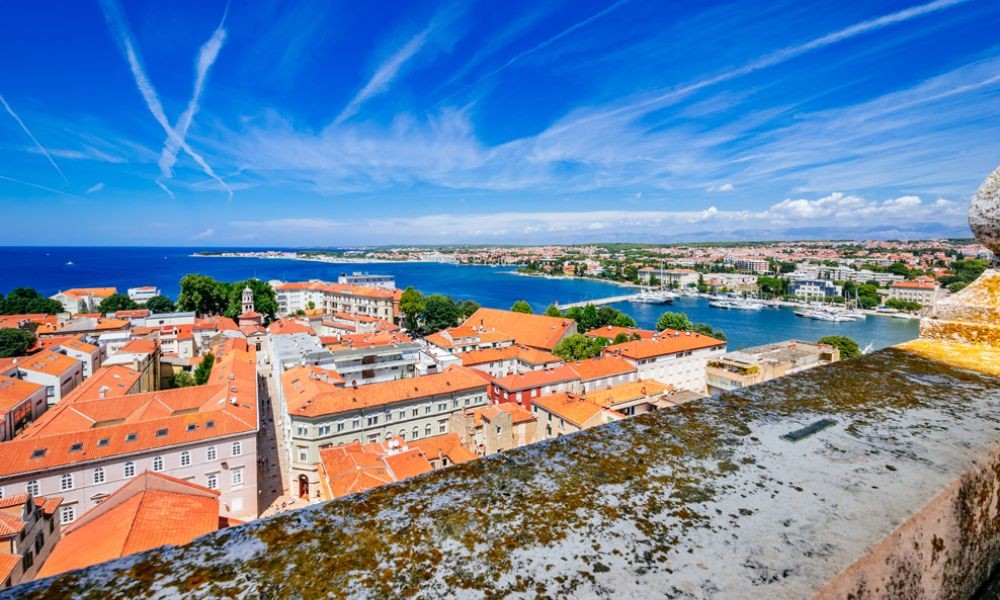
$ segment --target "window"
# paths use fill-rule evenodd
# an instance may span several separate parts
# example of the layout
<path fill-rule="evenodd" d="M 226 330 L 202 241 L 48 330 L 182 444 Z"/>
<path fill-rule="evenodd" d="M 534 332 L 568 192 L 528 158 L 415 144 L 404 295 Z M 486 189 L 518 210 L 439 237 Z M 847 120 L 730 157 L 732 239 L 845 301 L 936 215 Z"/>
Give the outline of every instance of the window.
<path fill-rule="evenodd" d="M 412 411 L 412 417 L 418 417 L 419 415 L 419 409 L 417 408 L 413 408 Z"/>
<path fill-rule="evenodd" d="M 152 467 L 153 471 L 158 472 L 163 471 L 164 467 L 164 461 L 162 456 L 158 456 L 154 458 Z"/>
<path fill-rule="evenodd" d="M 25 552 L 22 558 L 22 570 L 25 571 L 29 570 L 33 565 L 33 552 L 29 550 Z"/>
<path fill-rule="evenodd" d="M 320 436 L 326 436 L 330 435 L 331 431 L 331 425 L 327 424 L 320 426 L 318 432 Z"/>
<path fill-rule="evenodd" d="M 205 427 L 209 429 L 214 428 L 215 424 L 214 420 L 209 420 L 205 422 Z"/>
<path fill-rule="evenodd" d="M 218 482 L 218 473 L 211 473 L 206 475 L 207 487 L 214 490 L 219 489 Z"/>
<path fill-rule="evenodd" d="M 406 437 L 406 430 L 404 429 L 400 429 L 399 433 L 399 437 L 403 440 L 405 441 Z"/>
<path fill-rule="evenodd" d="M 110 441 L 109 438 L 100 438 L 97 445 L 99 447 L 104 447 L 108 446 Z"/>
<path fill-rule="evenodd" d="M 164 437 L 166 437 L 168 433 L 168 429 L 166 428 L 160 428 L 162 429 L 158 429 L 155 433 L 155 437 L 159 438 Z"/>
<path fill-rule="evenodd" d="M 430 414 L 432 411 L 432 405 L 429 403 L 425 405 L 424 410 L 425 414 Z"/>
<path fill-rule="evenodd" d="M 242 453 L 242 444 L 239 440 L 232 443 L 232 456 L 240 456 Z"/>
<path fill-rule="evenodd" d="M 374 426 L 378 424 L 378 417 L 376 416 L 369 416 L 367 420 L 367 424 L 370 428 L 370 426 Z"/>
<path fill-rule="evenodd" d="M 300 426 L 298 427 L 297 428 L 297 436 L 302 437 L 308 437 L 308 428 Z"/>
<path fill-rule="evenodd" d="M 443 402 L 438 404 L 438 411 L 441 412 L 445 412 L 447 409 L 447 402 Z"/>
<path fill-rule="evenodd" d="M 447 428 L 447 421 L 440 421 L 439 424 L 439 433 L 445 433 Z"/>
<path fill-rule="evenodd" d="M 62 474 L 60 482 L 60 487 L 62 491 L 72 490 L 74 486 L 73 475 L 71 474 Z"/>
<path fill-rule="evenodd" d="M 336 430 L 339 434 L 339 432 L 343 432 L 345 427 L 345 423 L 343 421 L 339 421 L 336 425 Z"/>
<path fill-rule="evenodd" d="M 217 450 L 215 446 L 209 446 L 206 450 L 206 461 L 215 461 L 217 458 Z"/>
<path fill-rule="evenodd" d="M 304 463 L 308 461 L 308 450 L 304 447 L 298 447 L 298 458 L 299 462 Z"/>
<path fill-rule="evenodd" d="M 385 422 L 387 423 L 391 422 L 392 418 L 392 414 L 391 411 L 387 410 L 385 414 Z"/>
<path fill-rule="evenodd" d="M 132 442 L 137 440 L 137 434 L 135 433 L 128 433 L 126 437 L 126 442 Z"/>
<path fill-rule="evenodd" d="M 32 496 L 38 496 L 40 493 L 39 488 L 39 484 L 37 480 L 33 480 L 26 483 L 26 493 Z"/>
<path fill-rule="evenodd" d="M 186 431 L 190 432 L 196 430 L 198 426 L 198 425 L 194 423 L 190 423 L 186 425 Z"/>
<path fill-rule="evenodd" d="M 191 453 L 188 451 L 183 451 L 180 456 L 180 465 L 183 467 L 189 466 L 191 463 Z"/>
<path fill-rule="evenodd" d="M 4 488 L 2 487 L 0 487 L 0 499 L 4 498 Z"/>
<path fill-rule="evenodd" d="M 103 467 L 96 467 L 93 472 L 93 484 L 101 484 L 105 482 L 105 471 Z"/>
<path fill-rule="evenodd" d="M 411 439 L 415 440 L 419 438 L 419 429 L 415 426 L 412 430 L 412 435 Z"/>
<path fill-rule="evenodd" d="M 360 428 L 360 418 L 354 418 L 352 422 L 352 430 L 356 430 Z"/>
<path fill-rule="evenodd" d="M 399 420 L 405 420 L 406 416 L 406 412 L 405 409 L 399 411 L 399 417 L 398 415 Z"/>
<path fill-rule="evenodd" d="M 123 476 L 126 478 L 131 478 L 135 476 L 135 463 L 130 461 L 125 463 L 123 470 Z"/>
<path fill-rule="evenodd" d="M 424 430 L 424 434 L 426 438 L 432 434 L 432 427 L 430 424 L 426 424 Z"/>
<path fill-rule="evenodd" d="M 70 505 L 61 507 L 60 512 L 60 523 L 64 525 L 73 522 L 76 518 L 76 505 Z"/>
<path fill-rule="evenodd" d="M 43 448 L 41 449 L 35 449 L 32 454 L 32 458 L 40 458 L 44 457 L 47 451 L 48 450 Z"/>
<path fill-rule="evenodd" d="M 452 408 L 454 409 L 458 409 L 459 405 L 459 402 L 457 398 L 452 400 Z"/>
<path fill-rule="evenodd" d="M 74 442 L 70 447 L 69 451 L 73 453 L 82 451 L 84 445 L 80 442 Z"/>
<path fill-rule="evenodd" d="M 40 533 L 36 536 L 34 544 L 35 551 L 40 553 L 44 545 L 44 533 Z"/>
<path fill-rule="evenodd" d="M 238 468 L 235 468 L 230 471 L 231 477 L 231 482 L 232 486 L 242 486 L 244 481 L 243 476 L 244 471 L 242 467 Z"/>

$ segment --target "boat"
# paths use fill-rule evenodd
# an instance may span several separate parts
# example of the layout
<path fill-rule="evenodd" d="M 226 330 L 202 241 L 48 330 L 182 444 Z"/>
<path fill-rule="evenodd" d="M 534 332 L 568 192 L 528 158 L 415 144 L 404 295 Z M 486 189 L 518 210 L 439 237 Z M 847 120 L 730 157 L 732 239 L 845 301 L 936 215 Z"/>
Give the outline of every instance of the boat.
<path fill-rule="evenodd" d="M 740 300 L 735 300 L 730 303 L 730 308 L 735 310 L 754 311 L 758 311 L 764 309 L 765 305 L 749 299 L 744 299 Z"/>
<path fill-rule="evenodd" d="M 67 261 L 65 264 L 65 266 L 74 266 L 74 265 L 73 261 Z"/>
<path fill-rule="evenodd" d="M 671 292 L 664 290 L 657 290 L 649 289 L 638 293 L 632 300 L 632 302 L 654 304 L 665 304 L 672 303 L 678 296 Z"/>
<path fill-rule="evenodd" d="M 892 313 L 890 318 L 900 319 L 904 319 L 909 320 L 917 318 L 916 316 L 906 313 Z"/>
<path fill-rule="evenodd" d="M 710 307 L 724 309 L 733 309 L 733 302 L 727 299 L 723 298 L 711 298 L 708 304 Z"/>

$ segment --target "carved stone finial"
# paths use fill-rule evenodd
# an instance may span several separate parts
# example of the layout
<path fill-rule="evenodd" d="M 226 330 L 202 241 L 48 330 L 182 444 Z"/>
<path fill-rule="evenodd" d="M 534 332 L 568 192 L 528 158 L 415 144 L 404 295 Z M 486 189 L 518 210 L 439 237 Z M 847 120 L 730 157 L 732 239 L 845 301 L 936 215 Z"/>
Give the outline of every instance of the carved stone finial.
<path fill-rule="evenodd" d="M 978 190 L 972 202 L 968 215 L 970 228 L 978 241 L 992 251 L 994 255 L 994 262 L 1000 259 L 1000 168 L 997 168 L 987 177 Z"/>

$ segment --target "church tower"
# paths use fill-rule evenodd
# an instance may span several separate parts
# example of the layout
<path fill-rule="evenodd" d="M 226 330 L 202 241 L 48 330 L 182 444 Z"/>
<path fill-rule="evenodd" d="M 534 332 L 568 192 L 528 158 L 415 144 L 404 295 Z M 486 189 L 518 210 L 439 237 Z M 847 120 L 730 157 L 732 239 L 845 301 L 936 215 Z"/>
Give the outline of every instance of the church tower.
<path fill-rule="evenodd" d="M 256 312 L 255 311 L 253 292 L 248 285 L 242 292 L 242 310 L 243 314 Z"/>

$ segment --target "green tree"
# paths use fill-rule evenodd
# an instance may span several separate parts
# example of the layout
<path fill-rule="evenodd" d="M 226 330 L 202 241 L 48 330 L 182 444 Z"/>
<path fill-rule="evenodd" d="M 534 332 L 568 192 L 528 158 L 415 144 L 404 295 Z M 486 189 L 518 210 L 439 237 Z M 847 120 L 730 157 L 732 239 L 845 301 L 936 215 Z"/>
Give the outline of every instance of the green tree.
<path fill-rule="evenodd" d="M 201 315 L 224 315 L 229 305 L 229 285 L 218 281 L 211 277 L 199 274 L 187 274 L 180 281 L 181 290 L 177 300 L 177 309 L 183 311 L 193 311 Z"/>
<path fill-rule="evenodd" d="M 31 349 L 35 342 L 35 336 L 30 332 L 25 330 L 14 328 L 4 328 L 0 330 L 0 358 L 7 358 L 23 356 Z"/>
<path fill-rule="evenodd" d="M 511 311 L 521 313 L 529 314 L 533 314 L 533 311 L 529 303 L 523 300 L 518 300 L 512 305 Z"/>
<path fill-rule="evenodd" d="M 910 270 L 904 262 L 898 261 L 891 264 L 887 269 L 888 272 L 894 274 L 905 277 L 908 277 L 910 274 Z"/>
<path fill-rule="evenodd" d="M 819 339 L 818 343 L 836 347 L 840 352 L 841 359 L 849 359 L 861 356 L 861 351 L 856 341 L 846 336 L 826 336 Z"/>
<path fill-rule="evenodd" d="M 420 320 L 424 310 L 425 302 L 424 298 L 420 292 L 409 285 L 401 296 L 399 304 L 399 309 L 403 317 L 403 324 L 405 328 L 411 332 L 418 333 L 420 328 Z"/>
<path fill-rule="evenodd" d="M 566 361 L 587 359 L 599 355 L 604 347 L 608 344 L 608 340 L 604 338 L 586 336 L 582 334 L 573 334 L 557 344 L 552 353 Z"/>
<path fill-rule="evenodd" d="M 203 385 L 207 383 L 215 360 L 214 354 L 210 353 L 206 353 L 203 357 L 201 362 L 194 372 L 194 379 L 197 385 Z"/>
<path fill-rule="evenodd" d="M 185 387 L 189 387 L 197 385 L 195 378 L 189 371 L 179 371 L 172 378 L 173 387 L 178 388 Z"/>
<path fill-rule="evenodd" d="M 617 334 L 611 343 L 614 344 L 619 344 L 640 339 L 642 338 L 639 334 L 635 333 L 630 334 L 622 332 L 622 333 Z"/>
<path fill-rule="evenodd" d="M 710 325 L 703 323 L 695 323 L 690 330 L 698 333 L 724 341 L 727 340 L 726 336 L 722 330 L 713 329 Z"/>
<path fill-rule="evenodd" d="M 423 327 L 424 331 L 430 333 L 453 327 L 457 324 L 459 317 L 459 311 L 454 301 L 445 295 L 435 294 L 430 296 L 426 297 L 424 304 L 423 319 Z"/>
<path fill-rule="evenodd" d="M 956 293 L 967 287 L 968 283 L 963 281 L 957 281 L 948 285 L 947 288 L 951 293 Z"/>
<path fill-rule="evenodd" d="M 482 307 L 476 302 L 469 299 L 458 304 L 460 320 L 464 320 L 469 318 Z"/>
<path fill-rule="evenodd" d="M 276 294 L 271 285 L 264 281 L 254 278 L 230 284 L 221 283 L 227 290 L 228 301 L 225 315 L 231 318 L 235 318 L 242 313 L 242 297 L 244 289 L 249 287 L 253 293 L 255 311 L 265 316 L 265 322 L 273 321 L 278 309 Z"/>
<path fill-rule="evenodd" d="M 175 303 L 169 298 L 163 295 L 159 295 L 153 297 L 146 301 L 145 306 L 151 313 L 170 313 L 175 311 Z"/>
<path fill-rule="evenodd" d="M 553 304 L 549 305 L 544 314 L 547 316 L 556 317 L 562 317 L 564 316 L 562 312 L 558 307 Z"/>
<path fill-rule="evenodd" d="M 784 279 L 768 276 L 760 276 L 758 279 L 758 285 L 761 292 L 776 296 L 781 296 L 786 293 L 787 283 Z"/>
<path fill-rule="evenodd" d="M 97 312 L 104 314 L 113 313 L 126 310 L 133 310 L 139 308 L 138 304 L 126 295 L 115 293 L 103 300 L 97 308 Z"/>
<path fill-rule="evenodd" d="M 307 303 L 306 307 L 309 311 L 316 309 L 314 301 L 310 300 Z"/>
<path fill-rule="evenodd" d="M 43 297 L 36 290 L 29 288 L 14 288 L 5 299 L 0 296 L 0 314 L 8 315 L 23 314 L 46 314 L 53 315 L 64 312 L 64 308 L 58 301 Z"/>
<path fill-rule="evenodd" d="M 658 320 L 655 328 L 659 331 L 667 329 L 682 331 L 688 331 L 692 329 L 693 325 L 689 319 L 684 313 L 672 312 L 667 311 L 663 313 Z"/>
<path fill-rule="evenodd" d="M 885 303 L 886 307 L 904 311 L 908 311 L 913 312 L 918 311 L 923 307 L 920 303 L 912 301 L 903 300 L 895 298 L 890 298 Z"/>

